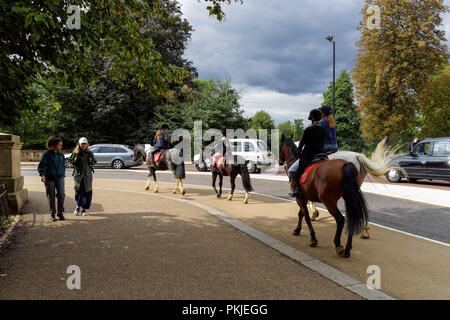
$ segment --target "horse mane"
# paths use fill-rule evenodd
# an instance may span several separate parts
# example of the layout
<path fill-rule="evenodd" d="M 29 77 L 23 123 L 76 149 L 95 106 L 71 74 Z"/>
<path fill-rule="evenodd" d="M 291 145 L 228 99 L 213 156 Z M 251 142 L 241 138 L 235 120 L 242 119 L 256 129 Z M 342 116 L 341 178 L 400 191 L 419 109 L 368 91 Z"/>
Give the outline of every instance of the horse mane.
<path fill-rule="evenodd" d="M 291 153 L 295 155 L 297 153 L 297 149 L 298 149 L 293 140 L 289 139 L 290 138 L 283 137 L 281 142 L 283 145 L 283 143 L 290 149 Z"/>

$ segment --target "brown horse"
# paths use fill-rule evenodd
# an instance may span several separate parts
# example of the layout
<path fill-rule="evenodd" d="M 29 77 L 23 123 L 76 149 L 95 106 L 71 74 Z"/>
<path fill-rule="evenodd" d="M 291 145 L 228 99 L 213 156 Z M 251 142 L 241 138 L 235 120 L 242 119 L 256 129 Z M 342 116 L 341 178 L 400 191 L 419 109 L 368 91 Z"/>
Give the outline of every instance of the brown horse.
<path fill-rule="evenodd" d="M 163 171 L 170 170 L 174 175 L 176 179 L 176 185 L 172 192 L 174 194 L 178 193 L 177 192 L 178 187 L 182 195 L 186 194 L 182 181 L 185 177 L 185 165 L 182 156 L 181 151 L 175 148 L 166 150 L 163 151 L 159 158 L 157 162 L 150 161 L 148 157 L 148 152 L 150 148 L 150 145 L 146 145 L 146 149 L 140 145 L 135 146 L 134 154 L 137 161 L 141 157 L 145 159 L 149 172 L 147 183 L 145 187 L 145 191 L 150 189 L 150 178 L 153 177 L 155 183 L 155 187 L 154 192 L 157 193 L 159 192 L 159 186 L 156 175 L 156 171 Z"/>
<path fill-rule="evenodd" d="M 227 156 L 218 167 L 211 163 L 212 181 L 212 185 L 216 194 L 217 198 L 221 198 L 222 192 L 223 176 L 230 176 L 231 190 L 227 200 L 232 200 L 235 188 L 235 180 L 238 174 L 241 176 L 244 188 L 246 192 L 245 195 L 244 204 L 248 203 L 249 196 L 249 192 L 253 191 L 249 174 L 246 161 L 242 157 L 238 156 Z M 219 192 L 217 191 L 216 186 L 216 180 L 218 175 L 219 177 Z"/>
<path fill-rule="evenodd" d="M 310 218 L 307 206 L 308 200 L 324 204 L 337 223 L 337 229 L 334 239 L 335 249 L 337 254 L 345 258 L 350 257 L 350 253 L 352 246 L 352 237 L 361 233 L 367 225 L 368 219 L 368 211 L 365 199 L 360 189 L 360 175 L 354 164 L 344 160 L 337 159 L 324 161 L 312 169 L 306 182 L 301 185 L 302 196 L 295 199 L 300 208 L 298 214 L 299 220 L 298 225 L 294 232 L 294 235 L 299 235 L 301 230 L 303 217 L 305 217 L 311 236 L 311 246 L 316 247 L 318 243 Z M 295 157 L 297 148 L 293 141 L 283 136 L 281 141 L 280 152 L 280 164 L 284 165 L 288 168 L 293 165 L 296 159 Z M 341 237 L 344 224 L 347 218 L 347 223 L 348 237 L 345 249 L 341 246 Z M 338 201 L 342 196 L 344 200 L 346 208 L 346 218 L 342 214 L 337 206 Z M 294 188 L 291 182 L 291 190 Z"/>

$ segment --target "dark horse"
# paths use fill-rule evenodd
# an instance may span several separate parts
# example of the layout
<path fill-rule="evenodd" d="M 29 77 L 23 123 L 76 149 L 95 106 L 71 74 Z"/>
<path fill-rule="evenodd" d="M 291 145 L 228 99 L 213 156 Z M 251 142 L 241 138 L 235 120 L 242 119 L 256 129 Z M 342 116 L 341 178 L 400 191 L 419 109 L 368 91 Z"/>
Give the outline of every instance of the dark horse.
<path fill-rule="evenodd" d="M 137 144 L 134 149 L 134 154 L 136 161 L 142 158 L 146 161 L 147 166 L 150 172 L 148 178 L 145 190 L 150 190 L 150 177 L 152 176 L 154 180 L 155 184 L 154 192 L 157 193 L 159 192 L 159 185 L 156 176 L 156 171 L 158 170 L 162 171 L 171 170 L 176 178 L 176 185 L 172 192 L 172 193 L 176 195 L 178 187 L 183 196 L 186 193 L 183 185 L 182 181 L 185 177 L 185 165 L 183 160 L 182 155 L 180 150 L 176 148 L 165 150 L 163 152 L 156 163 L 148 160 L 148 152 L 151 147 L 150 145 L 146 145 L 145 149 L 142 145 Z"/>
<path fill-rule="evenodd" d="M 240 156 L 227 156 L 218 167 L 211 163 L 212 181 L 212 185 L 217 196 L 217 198 L 221 198 L 222 192 L 223 176 L 230 176 L 231 190 L 227 200 L 232 200 L 235 188 L 235 180 L 238 174 L 241 176 L 245 192 L 246 190 L 244 204 L 248 203 L 249 194 L 253 189 L 251 183 L 250 177 L 245 159 Z M 219 177 L 219 192 L 217 192 L 216 185 L 216 180 L 218 175 Z"/>
<path fill-rule="evenodd" d="M 365 199 L 360 189 L 360 176 L 359 172 L 353 163 L 339 159 L 324 161 L 312 169 L 306 182 L 301 185 L 302 196 L 295 199 L 300 208 L 298 214 L 299 220 L 298 225 L 293 234 L 298 236 L 301 230 L 303 217 L 305 217 L 311 236 L 311 246 L 316 247 L 318 243 L 310 218 L 307 206 L 308 200 L 324 204 L 329 212 L 335 219 L 337 224 L 337 228 L 334 240 L 335 248 L 337 254 L 345 258 L 350 257 L 350 253 L 352 246 L 352 237 L 361 233 L 367 225 L 368 219 L 368 211 Z M 296 150 L 297 148 L 293 141 L 283 136 L 281 141 L 280 152 L 280 164 L 285 166 L 287 170 L 295 161 Z M 341 245 L 341 236 L 345 221 L 347 220 L 348 238 L 345 250 Z M 338 201 L 342 196 L 344 200 L 346 208 L 346 218 L 342 215 L 337 206 Z M 294 188 L 291 182 L 291 190 Z"/>

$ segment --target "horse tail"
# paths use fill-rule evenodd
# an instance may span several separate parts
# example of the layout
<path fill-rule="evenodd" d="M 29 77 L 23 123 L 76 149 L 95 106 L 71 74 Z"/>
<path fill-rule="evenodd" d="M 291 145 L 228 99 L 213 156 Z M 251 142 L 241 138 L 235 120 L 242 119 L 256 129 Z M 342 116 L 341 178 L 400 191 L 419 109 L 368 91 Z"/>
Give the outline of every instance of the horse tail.
<path fill-rule="evenodd" d="M 184 160 L 181 164 L 177 164 L 175 168 L 175 177 L 178 179 L 185 179 L 185 165 Z"/>
<path fill-rule="evenodd" d="M 349 235 L 357 235 L 361 233 L 367 225 L 368 219 L 368 210 L 366 200 L 362 193 L 357 179 L 358 175 L 357 169 L 353 163 L 347 161 L 343 167 L 342 185 L 343 189 L 343 197 L 345 202 L 347 223 L 347 227 Z"/>
<path fill-rule="evenodd" d="M 400 167 L 391 164 L 392 159 L 394 158 L 399 147 L 391 149 L 385 147 L 386 141 L 385 137 L 377 146 L 375 150 L 372 154 L 370 159 L 363 154 L 357 152 L 357 157 L 361 165 L 361 171 L 368 173 L 375 177 L 379 177 L 384 175 L 389 171 L 394 169 L 400 171 L 407 177 L 407 175 L 404 169 Z"/>
<path fill-rule="evenodd" d="M 239 174 L 241 175 L 244 187 L 247 193 L 253 191 L 253 188 L 251 184 L 250 174 L 249 174 L 247 166 L 247 163 L 243 163 L 245 164 L 239 164 Z"/>

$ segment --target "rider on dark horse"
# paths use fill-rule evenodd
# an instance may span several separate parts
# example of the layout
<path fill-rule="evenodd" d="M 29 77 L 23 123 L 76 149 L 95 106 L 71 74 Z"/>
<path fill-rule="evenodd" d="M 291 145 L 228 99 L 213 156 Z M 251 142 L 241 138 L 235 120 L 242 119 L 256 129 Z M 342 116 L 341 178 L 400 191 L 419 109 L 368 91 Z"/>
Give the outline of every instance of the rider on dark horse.
<path fill-rule="evenodd" d="M 227 130 L 223 129 L 221 131 L 222 135 L 221 139 L 216 145 L 212 151 L 213 161 L 214 166 L 218 160 L 222 157 L 224 156 L 226 157 L 232 155 L 231 150 L 231 145 L 229 140 L 226 136 L 226 131 Z"/>
<path fill-rule="evenodd" d="M 167 124 L 163 124 L 160 130 L 158 130 L 154 139 L 152 149 L 150 153 L 151 157 L 151 161 L 153 162 L 154 155 L 158 152 L 162 150 L 165 150 L 170 148 L 170 140 L 168 132 L 169 131 L 169 127 Z"/>
<path fill-rule="evenodd" d="M 326 129 L 321 126 L 320 122 L 322 118 L 322 112 L 318 109 L 313 109 L 310 113 L 308 119 L 312 121 L 312 125 L 305 130 L 297 150 L 298 159 L 289 169 L 289 179 L 293 182 L 294 188 L 293 192 L 288 194 L 292 197 L 297 197 L 301 196 L 300 184 L 299 179 L 303 172 L 318 154 L 324 153 L 324 144 L 327 133 Z"/>

